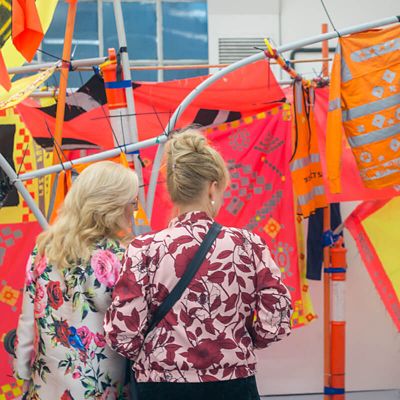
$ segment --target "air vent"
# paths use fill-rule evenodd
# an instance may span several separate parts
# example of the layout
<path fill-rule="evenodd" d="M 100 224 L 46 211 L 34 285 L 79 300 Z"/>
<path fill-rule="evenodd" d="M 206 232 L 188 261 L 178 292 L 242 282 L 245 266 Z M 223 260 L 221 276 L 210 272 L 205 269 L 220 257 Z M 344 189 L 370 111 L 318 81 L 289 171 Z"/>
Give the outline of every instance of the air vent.
<path fill-rule="evenodd" d="M 262 38 L 219 38 L 219 63 L 228 64 L 238 61 L 244 58 L 259 52 L 255 47 L 261 48 L 265 48 L 264 39 Z"/>

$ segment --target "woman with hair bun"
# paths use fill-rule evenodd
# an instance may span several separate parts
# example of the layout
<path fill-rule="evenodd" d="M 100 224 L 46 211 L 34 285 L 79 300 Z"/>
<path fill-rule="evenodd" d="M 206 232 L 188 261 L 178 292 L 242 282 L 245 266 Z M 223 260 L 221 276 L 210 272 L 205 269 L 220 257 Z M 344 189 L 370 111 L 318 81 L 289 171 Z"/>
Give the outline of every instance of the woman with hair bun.
<path fill-rule="evenodd" d="M 224 192 L 229 182 L 229 174 L 221 155 L 209 145 L 201 132 L 191 129 L 173 135 L 167 146 L 167 183 L 169 194 L 179 213 L 163 231 L 136 237 L 128 247 L 121 274 L 113 293 L 113 301 L 105 317 L 106 340 L 113 349 L 133 361 L 133 368 L 139 400 L 227 399 L 250 400 L 259 399 L 255 378 L 256 364 L 255 349 L 264 348 L 288 335 L 290 331 L 291 300 L 288 291 L 282 282 L 279 268 L 275 264 L 265 243 L 259 236 L 244 229 L 221 227 L 199 268 L 185 284 L 175 301 L 166 300 L 174 296 L 176 285 L 186 278 L 187 271 L 198 256 L 200 247 L 207 241 L 207 236 L 215 225 L 214 220 L 223 204 Z M 154 322 L 162 309 L 167 313 L 162 319 Z"/>
<path fill-rule="evenodd" d="M 54 224 L 38 236 L 37 243 L 28 263 L 22 310 L 17 331 L 16 358 L 14 364 L 14 370 L 17 377 L 24 380 L 25 399 L 60 400 L 104 399 L 113 400 L 126 398 L 123 391 L 126 361 L 107 346 L 104 337 L 103 321 L 105 312 L 111 302 L 111 294 L 121 268 L 121 261 L 124 251 L 120 243 L 121 237 L 131 233 L 131 220 L 133 212 L 137 208 L 138 179 L 134 171 L 110 161 L 104 161 L 87 167 L 76 179 L 67 195 Z"/>

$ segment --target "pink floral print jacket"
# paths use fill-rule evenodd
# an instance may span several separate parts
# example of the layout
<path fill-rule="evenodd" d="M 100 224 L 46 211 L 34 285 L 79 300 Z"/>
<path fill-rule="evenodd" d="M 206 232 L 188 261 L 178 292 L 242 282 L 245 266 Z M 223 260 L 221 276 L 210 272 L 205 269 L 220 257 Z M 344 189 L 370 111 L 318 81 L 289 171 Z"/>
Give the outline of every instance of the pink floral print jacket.
<path fill-rule="evenodd" d="M 116 351 L 135 362 L 134 367 L 136 378 L 139 382 L 204 382 L 248 377 L 255 374 L 256 359 L 254 348 L 264 348 L 288 335 L 290 331 L 291 302 L 289 292 L 281 280 L 280 270 L 273 261 L 266 245 L 259 236 L 243 229 L 223 227 L 202 265 L 189 286 L 164 319 L 144 340 L 144 334 L 152 315 L 179 280 L 213 222 L 204 212 L 191 212 L 173 219 L 168 228 L 157 233 L 139 236 L 129 246 L 124 257 L 122 271 L 113 292 L 113 300 L 105 318 L 106 342 Z"/>

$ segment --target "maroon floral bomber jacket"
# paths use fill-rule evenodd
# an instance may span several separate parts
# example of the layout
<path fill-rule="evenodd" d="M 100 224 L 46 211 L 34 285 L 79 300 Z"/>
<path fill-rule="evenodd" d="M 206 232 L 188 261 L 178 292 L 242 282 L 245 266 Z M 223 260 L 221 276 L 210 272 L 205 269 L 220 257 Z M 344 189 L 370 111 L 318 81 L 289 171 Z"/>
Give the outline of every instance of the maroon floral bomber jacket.
<path fill-rule="evenodd" d="M 117 352 L 134 361 L 134 368 L 137 382 L 203 382 L 244 378 L 255 374 L 256 359 L 254 348 L 264 348 L 288 335 L 290 331 L 291 302 L 289 292 L 281 280 L 280 270 L 273 261 L 266 245 L 259 236 L 243 229 L 223 227 L 201 267 L 181 298 L 153 331 L 144 340 L 144 334 L 152 315 L 182 276 L 188 264 L 198 249 L 213 220 L 201 211 L 184 214 L 172 220 L 168 228 L 159 232 L 140 236 L 133 240 L 125 253 L 122 272 L 114 288 L 112 305 L 106 313 L 105 322 L 106 341 Z"/>

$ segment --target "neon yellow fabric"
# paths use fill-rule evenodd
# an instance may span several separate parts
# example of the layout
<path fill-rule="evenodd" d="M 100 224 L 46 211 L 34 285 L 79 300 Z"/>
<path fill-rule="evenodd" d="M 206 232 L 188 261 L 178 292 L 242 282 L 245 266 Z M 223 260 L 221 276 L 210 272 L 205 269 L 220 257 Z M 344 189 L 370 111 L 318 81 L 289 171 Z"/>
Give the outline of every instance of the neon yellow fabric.
<path fill-rule="evenodd" d="M 42 168 L 52 165 L 52 153 L 45 151 L 36 144 L 25 125 L 18 114 L 14 112 L 14 108 L 10 108 L 0 113 L 0 130 L 2 125 L 15 125 L 15 130 L 13 154 L 13 160 L 18 172 L 23 173 Z M 34 222 L 36 219 L 32 212 L 26 204 L 21 196 L 19 196 L 19 205 L 16 206 L 4 207 L 0 209 L 0 224 L 9 224 L 25 222 Z M 25 182 L 25 186 L 36 200 L 39 207 L 44 214 L 48 207 L 50 184 L 50 176 L 49 176 Z"/>
<path fill-rule="evenodd" d="M 400 302 L 400 268 L 398 248 L 399 246 L 399 232 L 400 210 L 400 198 L 396 197 L 390 201 L 380 209 L 365 219 L 362 224 L 369 238 L 372 243 L 386 273 Z"/>

